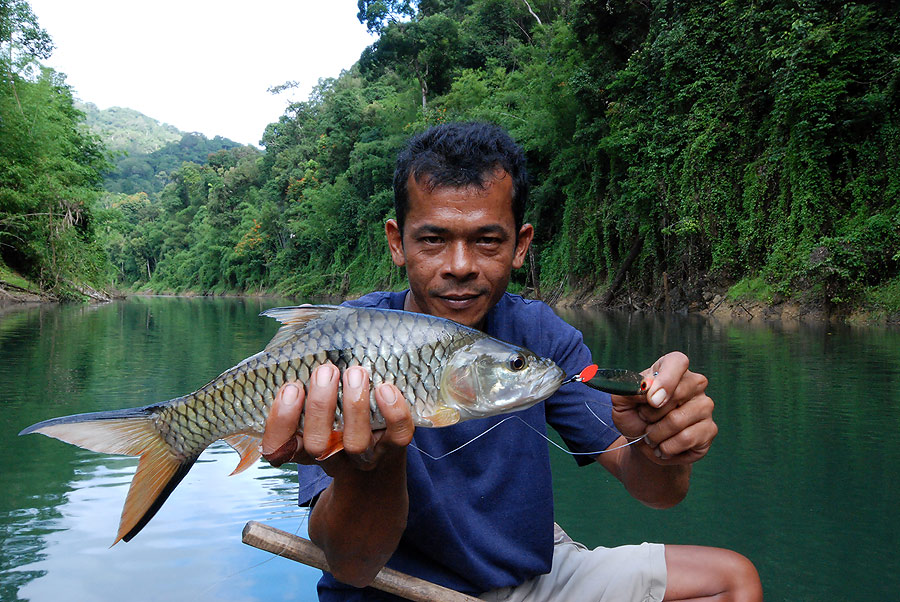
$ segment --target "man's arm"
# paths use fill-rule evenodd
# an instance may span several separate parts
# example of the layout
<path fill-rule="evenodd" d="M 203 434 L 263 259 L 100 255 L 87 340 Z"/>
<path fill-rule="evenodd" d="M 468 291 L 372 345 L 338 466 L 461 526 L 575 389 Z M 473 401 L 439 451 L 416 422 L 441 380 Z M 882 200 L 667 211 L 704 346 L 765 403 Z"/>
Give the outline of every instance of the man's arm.
<path fill-rule="evenodd" d="M 369 384 L 367 371 L 358 367 L 347 368 L 343 381 L 343 451 L 322 460 L 315 460 L 329 448 L 337 398 L 339 371 L 331 364 L 318 367 L 308 384 L 309 394 L 304 396 L 302 385 L 285 385 L 278 394 L 269 415 L 262 445 L 265 456 L 272 462 L 294 461 L 304 463 L 318 463 L 334 480 L 321 495 L 310 516 L 309 537 L 322 548 L 337 580 L 359 587 L 368 585 L 395 551 L 406 525 L 408 510 L 408 496 L 406 486 L 406 447 L 412 439 L 414 427 L 408 406 L 394 385 L 382 385 L 375 390 L 376 402 L 386 421 L 386 430 L 371 431 L 369 415 Z M 297 431 L 305 397 L 306 410 L 302 437 Z M 284 447 L 285 440 L 293 450 L 288 458 L 275 457 Z"/>
<path fill-rule="evenodd" d="M 718 428 L 712 418 L 714 403 L 706 394 L 707 378 L 688 370 L 689 360 L 683 353 L 675 352 L 660 358 L 645 374 L 657 373 L 645 396 L 612 396 L 614 422 L 623 435 L 609 447 L 610 451 L 599 456 L 596 460 L 621 481 L 632 496 L 651 507 L 665 508 L 673 506 L 682 500 L 687 493 L 690 481 L 691 465 L 705 455 L 717 433 Z M 621 448 L 628 441 L 646 435 L 646 440 Z"/>

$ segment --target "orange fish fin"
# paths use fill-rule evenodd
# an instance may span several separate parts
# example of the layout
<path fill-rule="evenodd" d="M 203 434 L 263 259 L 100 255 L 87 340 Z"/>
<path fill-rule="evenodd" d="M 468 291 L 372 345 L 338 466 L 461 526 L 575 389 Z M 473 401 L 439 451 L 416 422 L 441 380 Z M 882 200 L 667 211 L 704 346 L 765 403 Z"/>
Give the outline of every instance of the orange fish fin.
<path fill-rule="evenodd" d="M 332 431 L 329 440 L 327 448 L 316 458 L 317 461 L 321 461 L 334 455 L 344 449 L 343 440 L 343 435 L 342 431 Z"/>
<path fill-rule="evenodd" d="M 301 305 L 303 306 L 274 308 L 264 311 L 260 315 L 273 318 L 283 324 L 283 325 L 267 345 L 266 350 L 280 346 L 297 334 L 305 329 L 309 322 L 341 307 L 330 305 Z"/>
<path fill-rule="evenodd" d="M 96 452 L 140 456 L 139 465 L 128 492 L 120 521 L 118 533 L 113 545 L 121 540 L 129 541 L 147 524 L 192 466 L 197 457 L 184 458 L 176 455 L 153 425 L 152 408 L 148 407 L 63 417 L 42 422 L 23 430 L 20 434 L 40 433 Z"/>
<path fill-rule="evenodd" d="M 239 433 L 224 438 L 225 442 L 240 454 L 241 458 L 239 463 L 230 476 L 238 474 L 242 472 L 254 464 L 261 456 L 260 446 L 262 438 L 258 435 L 254 435 Z"/>
<path fill-rule="evenodd" d="M 134 476 L 122 511 L 118 533 L 113 545 L 121 540 L 130 541 L 148 523 L 189 470 L 196 460 L 196 457 L 182 460 L 172 455 L 168 447 L 161 444 L 148 448 L 141 457 L 137 471 Z"/>
<path fill-rule="evenodd" d="M 431 422 L 434 427 L 443 427 L 452 425 L 458 423 L 461 419 L 460 413 L 457 409 L 447 406 L 439 406 L 434 414 L 422 417 L 430 422 Z"/>

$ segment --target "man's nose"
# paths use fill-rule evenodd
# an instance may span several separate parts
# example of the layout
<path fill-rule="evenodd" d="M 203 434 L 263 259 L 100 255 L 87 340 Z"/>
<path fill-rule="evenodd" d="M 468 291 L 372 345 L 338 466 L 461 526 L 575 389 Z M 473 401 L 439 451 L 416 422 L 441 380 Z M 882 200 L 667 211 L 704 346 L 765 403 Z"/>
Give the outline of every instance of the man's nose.
<path fill-rule="evenodd" d="M 446 266 L 446 274 L 452 276 L 457 279 L 465 279 L 473 276 L 476 272 L 476 263 L 473 251 L 464 241 L 453 242 L 449 250 L 449 257 Z"/>

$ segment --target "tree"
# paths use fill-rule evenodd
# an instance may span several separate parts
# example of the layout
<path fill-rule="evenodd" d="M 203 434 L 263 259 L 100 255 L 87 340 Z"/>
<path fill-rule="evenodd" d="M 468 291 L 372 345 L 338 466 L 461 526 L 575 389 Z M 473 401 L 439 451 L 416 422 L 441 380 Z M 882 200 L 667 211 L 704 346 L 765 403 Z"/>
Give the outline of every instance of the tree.
<path fill-rule="evenodd" d="M 95 203 L 98 197 L 102 171 L 108 166 L 101 143 L 83 124 L 83 114 L 74 108 L 71 92 L 62 75 L 40 65 L 36 60 L 49 57 L 52 47 L 51 39 L 39 26 L 27 3 L 19 1 L 2 1 L 0 7 L 0 142 L 3 152 L 0 161 L 0 257 L 8 265 L 35 279 L 41 287 L 61 297 L 78 296 L 85 285 L 99 286 L 106 274 L 105 256 L 96 241 Z"/>

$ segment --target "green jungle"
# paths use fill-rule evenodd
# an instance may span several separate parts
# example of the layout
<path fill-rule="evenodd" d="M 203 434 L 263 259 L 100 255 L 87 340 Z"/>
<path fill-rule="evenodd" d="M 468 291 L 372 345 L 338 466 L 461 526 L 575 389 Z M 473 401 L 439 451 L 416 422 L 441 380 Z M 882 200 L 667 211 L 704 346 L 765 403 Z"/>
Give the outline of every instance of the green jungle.
<path fill-rule="evenodd" d="M 62 301 L 119 291 L 208 294 L 354 295 L 371 289 L 400 289 L 405 275 L 389 261 L 382 223 L 393 214 L 391 180 L 395 155 L 409 136 L 439 122 L 482 119 L 505 126 L 527 152 L 534 187 L 527 219 L 537 228 L 531 262 L 514 277 L 513 289 L 551 300 L 566 297 L 645 309 L 704 309 L 713 297 L 815 305 L 838 317 L 859 310 L 894 321 L 900 313 L 900 3 L 786 0 L 695 2 L 664 0 L 359 0 L 359 20 L 379 36 L 354 65 L 334 78 L 321 79 L 306 101 L 292 104 L 261 133 L 260 148 L 158 128 L 148 140 L 116 140 L 116 128 L 101 123 L 96 107 L 76 101 L 62 74 L 42 66 L 54 47 L 25 0 L 0 0 L 0 279 L 7 291 L 33 291 Z M 122 123 L 143 117 L 119 109 Z"/>

